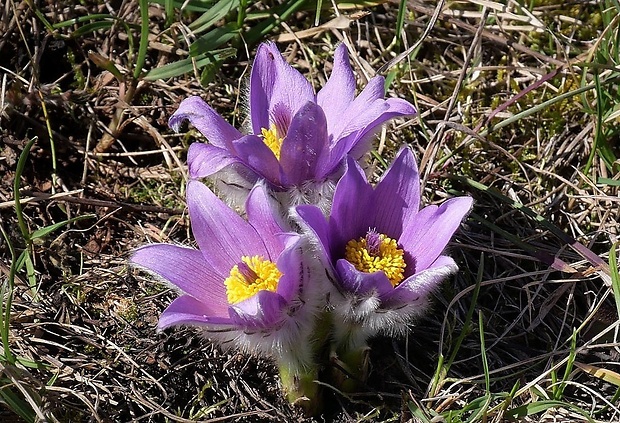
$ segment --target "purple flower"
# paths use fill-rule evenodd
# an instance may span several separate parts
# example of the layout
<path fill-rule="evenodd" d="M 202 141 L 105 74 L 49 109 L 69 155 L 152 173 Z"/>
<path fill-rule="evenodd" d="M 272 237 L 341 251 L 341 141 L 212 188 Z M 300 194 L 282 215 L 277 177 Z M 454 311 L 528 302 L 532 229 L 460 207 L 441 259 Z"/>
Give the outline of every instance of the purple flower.
<path fill-rule="evenodd" d="M 420 182 L 415 159 L 410 148 L 403 148 L 378 184 L 374 188 L 368 183 L 364 173 L 353 159 L 348 159 L 346 172 L 337 185 L 329 219 L 314 205 L 303 205 L 296 207 L 300 223 L 310 231 L 334 276 L 337 291 L 342 294 L 335 311 L 347 321 L 359 324 L 364 338 L 379 332 L 390 334 L 402 333 L 411 319 L 423 311 L 429 295 L 447 276 L 457 271 L 456 263 L 442 252 L 472 205 L 471 197 L 452 198 L 440 206 L 430 205 L 420 210 Z"/>
<path fill-rule="evenodd" d="M 159 329 L 177 325 L 194 325 L 206 328 L 209 337 L 225 341 L 231 341 L 248 350 L 259 350 L 267 354 L 289 352 L 313 323 L 306 292 L 310 274 L 309 267 L 302 254 L 299 234 L 285 233 L 285 228 L 264 188 L 258 184 L 249 194 L 246 205 L 247 222 L 228 207 L 200 182 L 190 180 L 187 190 L 187 198 L 192 228 L 199 250 L 167 244 L 149 245 L 135 250 L 130 261 L 169 282 L 181 291 L 182 295 L 173 301 L 162 314 L 159 321 Z M 304 348 L 294 352 L 298 357 L 304 354 Z M 310 360 L 308 356 L 300 360 Z"/>
<path fill-rule="evenodd" d="M 332 74 L 323 88 L 316 94 L 308 80 L 286 62 L 274 44 L 266 43 L 259 46 L 250 78 L 249 95 L 250 134 L 244 135 L 221 117 L 199 97 L 191 97 L 184 100 L 169 121 L 171 127 L 177 130 L 186 118 L 207 138 L 209 144 L 195 143 L 191 145 L 188 154 L 189 171 L 192 178 L 206 177 L 231 167 L 251 185 L 258 179 L 264 179 L 276 190 L 302 189 L 298 196 L 317 189 L 314 185 L 337 177 L 344 158 L 349 153 L 357 159 L 367 152 L 373 135 L 381 124 L 395 117 L 415 114 L 414 106 L 401 99 L 384 99 L 384 79 L 381 75 L 371 79 L 359 96 L 355 97 L 355 79 L 347 57 L 346 45 L 342 44 L 336 50 Z"/>

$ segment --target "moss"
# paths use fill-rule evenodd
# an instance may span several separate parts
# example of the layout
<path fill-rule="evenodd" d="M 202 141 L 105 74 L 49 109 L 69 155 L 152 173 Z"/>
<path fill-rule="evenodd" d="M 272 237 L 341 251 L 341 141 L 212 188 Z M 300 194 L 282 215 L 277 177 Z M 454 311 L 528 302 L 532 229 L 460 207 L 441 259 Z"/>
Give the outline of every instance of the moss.
<path fill-rule="evenodd" d="M 180 176 L 176 176 L 166 183 L 158 179 L 153 179 L 141 180 L 140 184 L 131 188 L 125 187 L 125 193 L 128 198 L 137 203 L 158 205 L 159 206 L 173 209 L 177 208 L 181 208 L 185 205 L 180 201 L 179 192 L 179 187 L 183 186 L 183 182 Z"/>
<path fill-rule="evenodd" d="M 138 307 L 135 302 L 130 299 L 120 299 L 116 305 L 116 311 L 117 315 L 129 323 L 133 323 L 138 319 L 139 315 L 139 311 Z"/>
<path fill-rule="evenodd" d="M 87 84 L 87 79 L 82 71 L 81 67 L 76 61 L 75 53 L 70 47 L 67 52 L 67 58 L 69 62 L 73 69 L 73 81 L 71 84 L 72 88 L 79 90 L 84 90 Z"/>

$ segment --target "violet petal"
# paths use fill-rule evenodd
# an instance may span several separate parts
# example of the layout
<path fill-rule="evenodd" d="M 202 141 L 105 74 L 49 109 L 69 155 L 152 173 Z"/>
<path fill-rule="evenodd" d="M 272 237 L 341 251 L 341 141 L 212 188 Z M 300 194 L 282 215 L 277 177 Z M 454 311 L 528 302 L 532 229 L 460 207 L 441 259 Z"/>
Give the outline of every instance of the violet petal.
<path fill-rule="evenodd" d="M 352 101 L 347 109 L 339 116 L 333 127 L 333 130 L 330 121 L 330 129 L 332 129 L 333 141 L 334 141 L 354 131 L 350 128 L 358 128 L 366 126 L 364 123 L 360 123 L 360 121 L 364 122 L 372 119 L 366 118 L 369 111 L 369 106 L 376 102 L 375 100 L 383 99 L 385 93 L 384 84 L 385 80 L 382 76 L 378 76 L 371 79 L 359 95 L 359 96 Z"/>
<path fill-rule="evenodd" d="M 283 310 L 287 304 L 285 300 L 277 293 L 264 290 L 257 293 L 257 294 L 241 302 L 231 306 L 229 310 L 231 319 L 236 325 L 243 326 L 249 330 L 256 329 L 278 329 L 274 326 L 280 322 L 283 316 Z"/>
<path fill-rule="evenodd" d="M 200 251 L 168 244 L 156 244 L 142 247 L 134 251 L 130 260 L 133 264 L 141 266 L 165 279 L 186 293 L 208 305 L 213 314 L 227 317 L 228 302 L 222 277 L 213 272 Z"/>
<path fill-rule="evenodd" d="M 373 223 L 375 210 L 381 206 L 372 202 L 373 190 L 367 181 L 364 172 L 352 158 L 347 159 L 347 170 L 338 183 L 334 194 L 330 220 L 330 235 L 333 239 L 332 246 L 332 253 L 338 253 L 352 239 L 361 237 L 370 229 L 369 225 Z"/>
<path fill-rule="evenodd" d="M 265 43 L 259 47 L 250 79 L 250 110 L 253 130 L 254 134 L 260 134 L 263 128 L 268 129 L 271 123 L 275 123 L 273 118 L 276 111 L 286 110 L 291 118 L 307 101 L 313 101 L 315 97 L 313 89 L 311 85 L 302 74 L 287 63 L 273 43 Z"/>
<path fill-rule="evenodd" d="M 470 210 L 473 202 L 472 197 L 457 197 L 448 200 L 438 207 L 433 205 L 425 207 L 415 216 L 409 222 L 398 241 L 402 248 L 415 258 L 417 272 L 424 270 L 434 262 L 445 248 L 463 219 Z"/>
<path fill-rule="evenodd" d="M 408 102 L 402 99 L 391 98 L 386 100 L 379 100 L 376 102 L 382 102 L 384 106 L 377 114 L 372 114 L 368 113 L 365 120 L 365 124 L 347 136 L 350 140 L 347 142 L 352 145 L 349 153 L 354 157 L 360 157 L 368 151 L 369 145 L 375 134 L 383 124 L 392 119 L 407 116 L 412 116 L 417 113 L 416 109 Z"/>
<path fill-rule="evenodd" d="M 451 257 L 445 256 L 440 256 L 425 270 L 409 277 L 399 284 L 393 291 L 382 297 L 384 303 L 386 308 L 396 307 L 417 302 L 423 303 L 431 292 L 435 290 L 448 276 L 455 273 L 459 268 Z"/>
<path fill-rule="evenodd" d="M 366 104 L 363 110 L 358 110 L 338 134 L 334 141 L 333 149 L 333 156 L 332 160 L 337 160 L 338 155 L 345 154 L 349 154 L 357 159 L 367 152 L 375 133 L 380 127 L 384 123 L 393 118 L 415 114 L 415 108 L 406 101 L 399 99 L 391 99 L 385 100 L 379 99 L 367 104 Z M 343 117 L 343 121 L 349 118 Z"/>
<path fill-rule="evenodd" d="M 256 230 L 263 242 L 268 254 L 265 258 L 274 262 L 283 250 L 284 246 L 284 241 L 277 235 L 282 233 L 285 225 L 282 218 L 277 210 L 274 200 L 268 194 L 265 188 L 261 185 L 257 185 L 251 191 L 246 202 L 246 208 L 249 224 Z"/>
<path fill-rule="evenodd" d="M 295 240 L 290 240 L 289 244 L 277 260 L 277 267 L 282 273 L 276 292 L 287 302 L 299 297 L 303 289 L 309 289 L 312 287 L 306 286 L 310 273 L 306 261 L 303 256 L 299 241 L 299 237 Z"/>
<path fill-rule="evenodd" d="M 285 179 L 284 183 L 288 186 L 296 186 L 314 178 L 317 162 L 327 155 L 327 146 L 328 140 L 326 119 L 322 110 L 315 102 L 307 102 L 295 115 L 292 121 L 287 135 L 282 144 L 280 160 Z"/>
<path fill-rule="evenodd" d="M 355 95 L 356 83 L 354 75 L 350 65 L 346 45 L 342 42 L 337 48 L 334 54 L 333 70 L 329 78 L 323 87 L 317 94 L 317 102 L 324 111 L 327 118 L 328 132 L 333 133 L 334 126 L 337 126 L 342 115 L 354 99 Z"/>
<path fill-rule="evenodd" d="M 202 143 L 194 143 L 189 146 L 187 161 L 188 163 L 190 177 L 195 179 L 209 176 L 230 165 L 239 161 L 239 159 L 230 153 L 229 150 Z"/>
<path fill-rule="evenodd" d="M 375 227 L 378 232 L 385 234 L 392 238 L 398 238 L 409 220 L 418 212 L 420 200 L 420 186 L 417 165 L 413 153 L 410 148 L 402 148 L 384 175 L 375 188 L 373 200 L 375 204 L 379 205 L 375 214 L 375 221 L 371 226 Z"/>
<path fill-rule="evenodd" d="M 249 100 L 251 124 L 254 134 L 260 134 L 262 128 L 269 128 L 269 111 L 270 99 L 272 95 L 276 75 L 275 58 L 281 55 L 273 43 L 264 43 L 259 46 L 254 61 L 250 77 Z"/>
<path fill-rule="evenodd" d="M 386 295 L 394 289 L 388 278 L 383 271 L 379 271 L 371 273 L 362 272 L 357 270 L 350 262 L 344 259 L 339 259 L 336 264 L 336 268 L 339 276 L 339 281 L 343 289 L 348 292 L 363 295 L 375 292 L 380 296 Z"/>
<path fill-rule="evenodd" d="M 233 140 L 240 138 L 242 134 L 225 120 L 198 96 L 191 96 L 182 101 L 178 109 L 169 119 L 169 126 L 178 132 L 182 121 L 187 120 L 203 134 L 212 145 L 222 148 L 227 148 Z"/>
<path fill-rule="evenodd" d="M 225 325 L 232 326 L 233 322 L 229 316 L 224 317 L 216 315 L 210 306 L 188 295 L 184 295 L 174 300 L 161 315 L 158 324 L 158 329 L 164 329 L 171 326 L 184 325 L 215 326 Z"/>
<path fill-rule="evenodd" d="M 267 250 L 254 228 L 220 200 L 210 189 L 200 182 L 196 181 L 189 181 L 187 188 L 187 199 L 193 233 L 202 253 L 205 259 L 219 275 L 225 278 L 229 276 L 230 269 L 240 260 L 242 256 L 267 255 Z"/>
<path fill-rule="evenodd" d="M 308 102 L 316 100 L 314 89 L 308 80 L 297 70 L 287 63 L 279 52 L 275 56 L 276 78 L 274 82 L 274 86 L 272 96 L 269 100 L 270 105 L 269 109 L 270 115 L 270 122 L 276 123 L 274 119 L 276 112 L 288 111 L 290 119 Z"/>
<path fill-rule="evenodd" d="M 234 142 L 234 148 L 240 160 L 247 166 L 267 181 L 277 186 L 281 186 L 281 167 L 275 155 L 263 141 L 262 139 L 254 135 L 248 135 Z"/>
<path fill-rule="evenodd" d="M 295 208 L 295 211 L 298 217 L 299 222 L 305 229 L 309 229 L 314 235 L 319 243 L 317 247 L 325 262 L 331 262 L 331 253 L 329 231 L 329 224 L 323 213 L 317 206 L 311 205 L 300 205 Z"/>

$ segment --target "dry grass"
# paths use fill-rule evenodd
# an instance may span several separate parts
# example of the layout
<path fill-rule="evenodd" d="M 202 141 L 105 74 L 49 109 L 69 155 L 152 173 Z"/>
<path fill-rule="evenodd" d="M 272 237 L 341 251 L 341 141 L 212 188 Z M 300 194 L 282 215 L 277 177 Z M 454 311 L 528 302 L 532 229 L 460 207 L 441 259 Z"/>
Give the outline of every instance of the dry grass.
<path fill-rule="evenodd" d="M 614 163 L 618 136 L 618 19 L 613 17 L 619 6 L 614 1 L 559 3 L 539 0 L 529 9 L 482 0 L 445 3 L 440 10 L 433 1 L 409 0 L 401 41 L 395 41 L 399 1 L 367 8 L 368 14 L 344 10 L 339 21 L 328 3 L 318 31 L 299 32 L 313 27 L 314 11 L 299 12 L 278 29 L 286 57 L 319 86 L 329 72 L 329 51 L 342 39 L 350 45 L 360 85 L 380 67 L 392 82 L 388 94 L 417 101 L 420 118 L 390 126 L 377 138 L 377 173 L 404 141 L 413 145 L 421 164 L 427 204 L 463 192 L 476 198 L 474 211 L 449 248 L 462 270 L 438 292 L 433 311 L 415 326 L 406 340 L 377 339 L 373 344 L 373 366 L 366 391 L 356 395 L 328 394 L 327 421 L 503 421 L 511 416 L 526 421 L 618 421 L 618 314 L 612 288 L 615 269 L 609 267 L 609 253 L 618 237 L 618 162 Z M 192 243 L 184 208 L 184 153 L 197 134 L 174 136 L 165 123 L 180 101 L 190 94 L 200 94 L 223 115 L 239 125 L 243 118 L 240 105 L 249 62 L 243 55 L 225 62 L 205 88 L 193 75 L 137 84 L 130 97 L 131 83 L 119 83 L 110 72 L 102 70 L 90 50 L 131 74 L 127 30 L 120 25 L 69 39 L 75 25 L 47 32 L 36 12 L 54 24 L 87 14 L 111 12 L 126 22 L 139 23 L 137 2 L 74 5 L 64 1 L 35 5 L 9 0 L 1 7 L 0 70 L 1 86 L 0 223 L 16 251 L 27 247 L 18 225 L 12 188 L 19 156 L 28 139 L 38 136 L 21 178 L 25 223 L 31 231 L 75 216 L 96 215 L 62 228 L 32 244 L 33 273 L 18 272 L 10 315 L 10 351 L 22 361 L 0 360 L 3 387 L 28 404 L 38 418 L 53 421 L 305 421 L 281 396 L 274 366 L 262 360 L 218 349 L 189 329 L 154 332 L 158 316 L 175 294 L 126 267 L 125 258 L 132 248 L 148 242 Z M 145 68 L 176 60 L 188 46 L 165 27 L 163 7 L 150 6 L 152 40 Z M 0 273 L 6 288 L 12 258 L 7 239 L 0 240 Z M 4 422 L 15 418 L 8 404 L 0 414 Z M 585 86 L 581 94 L 562 96 Z"/>

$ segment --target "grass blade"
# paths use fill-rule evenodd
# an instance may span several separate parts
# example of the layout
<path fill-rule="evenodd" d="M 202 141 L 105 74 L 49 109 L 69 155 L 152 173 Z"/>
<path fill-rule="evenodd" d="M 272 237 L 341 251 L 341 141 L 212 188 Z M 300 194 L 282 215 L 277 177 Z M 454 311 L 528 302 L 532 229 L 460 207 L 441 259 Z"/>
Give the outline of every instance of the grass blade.
<path fill-rule="evenodd" d="M 592 265 L 598 269 L 600 275 L 606 278 L 606 283 L 608 283 L 609 275 L 609 265 L 596 254 L 575 239 L 571 236 L 554 225 L 545 218 L 520 202 L 511 199 L 499 192 L 490 188 L 483 184 L 465 177 L 458 176 L 453 178 L 459 180 L 468 185 L 492 196 L 517 210 L 521 211 L 527 216 L 531 218 L 548 230 L 559 239 L 568 245 L 585 259 L 589 261 Z"/>
<path fill-rule="evenodd" d="M 13 384 L 9 379 L 1 378 L 0 383 L 4 386 L 0 391 L 1 402 L 4 402 L 8 408 L 28 423 L 34 423 L 36 420 L 36 415 L 27 402 L 21 398 L 14 392 L 6 386 Z"/>
<path fill-rule="evenodd" d="M 83 22 L 100 20 L 109 19 L 114 19 L 113 15 L 107 14 L 89 14 L 91 15 L 82 16 L 66 20 L 52 25 L 53 29 L 58 29 L 75 25 Z"/>
<path fill-rule="evenodd" d="M 566 402 L 551 400 L 543 400 L 534 402 L 510 409 L 506 411 L 505 416 L 513 420 L 521 420 L 526 417 L 540 413 L 552 408 L 568 408 L 578 412 L 591 423 L 595 423 L 585 410 Z"/>
<path fill-rule="evenodd" d="M 287 20 L 292 15 L 303 7 L 305 3 L 305 0 L 297 0 L 297 1 L 286 3 L 270 10 L 269 17 L 259 24 L 256 25 L 247 32 L 246 39 L 249 44 L 253 45 L 268 34 L 282 22 Z"/>
<path fill-rule="evenodd" d="M 238 0 L 221 0 L 214 5 L 210 9 L 189 25 L 189 27 L 194 33 L 199 34 L 203 32 L 212 26 L 231 12 L 235 10 L 239 7 L 240 1 Z"/>
<path fill-rule="evenodd" d="M 617 262 L 616 249 L 619 243 L 615 242 L 612 246 L 609 253 L 609 264 L 611 276 L 611 284 L 613 292 L 618 315 L 620 318 L 620 276 Z"/>
<path fill-rule="evenodd" d="M 93 214 L 89 214 L 87 215 L 79 216 L 59 222 L 55 224 L 39 229 L 35 231 L 30 235 L 32 240 L 36 239 L 41 238 L 58 229 L 66 225 L 82 220 L 87 219 L 94 218 L 97 216 Z"/>
<path fill-rule="evenodd" d="M 620 388 L 620 374 L 616 372 L 611 370 L 605 369 L 595 366 L 589 364 L 577 362 L 574 362 L 575 367 L 576 367 L 587 373 L 604 381 L 614 385 Z"/>
<path fill-rule="evenodd" d="M 137 60 L 135 64 L 134 73 L 133 75 L 136 80 L 141 76 L 143 67 L 145 62 L 149 42 L 148 38 L 149 34 L 149 25 L 148 4 L 148 0 L 139 0 L 140 16 L 141 20 L 140 29 L 140 40 Z"/>
<path fill-rule="evenodd" d="M 407 10 L 407 1 L 405 0 L 401 0 L 399 6 L 397 18 L 396 31 L 396 39 L 399 41 L 402 35 L 402 31 L 404 26 L 405 17 Z"/>
<path fill-rule="evenodd" d="M 450 355 L 445 365 L 443 361 L 443 354 L 439 359 L 437 369 L 430 392 L 433 397 L 439 392 L 450 369 L 464 340 L 471 332 L 471 324 L 477 303 L 483 276 L 485 254 L 481 254 L 478 270 L 476 277 L 476 284 L 473 290 L 471 304 L 469 308 L 460 333 L 455 342 Z"/>
<path fill-rule="evenodd" d="M 236 49 L 232 48 L 226 48 L 207 54 L 203 54 L 196 57 L 192 57 L 175 62 L 150 70 L 145 76 L 145 80 L 154 80 L 171 78 L 186 73 L 192 72 L 195 68 L 200 69 L 213 63 L 215 63 L 236 55 Z"/>
<path fill-rule="evenodd" d="M 195 57 L 206 53 L 210 53 L 240 33 L 235 24 L 231 23 L 220 27 L 216 28 L 199 38 L 191 44 L 189 50 L 190 56 Z"/>
<path fill-rule="evenodd" d="M 617 180 L 609 178 L 599 177 L 597 181 L 597 184 L 602 184 L 612 186 L 616 186 L 616 187 L 620 186 L 620 180 Z"/>
<path fill-rule="evenodd" d="M 116 23 L 112 20 L 104 20 L 106 21 L 101 21 L 89 23 L 81 26 L 73 32 L 72 31 L 71 37 L 75 39 L 83 37 L 83 36 L 100 30 L 112 28 L 111 27 Z"/>
<path fill-rule="evenodd" d="M 32 138 L 26 145 L 19 158 L 16 169 L 13 189 L 14 189 L 15 210 L 18 220 L 18 224 L 23 237 L 28 246 L 30 243 L 30 232 L 24 220 L 23 211 L 20 200 L 21 196 L 19 191 L 21 179 L 29 153 L 37 139 L 38 138 Z"/>

